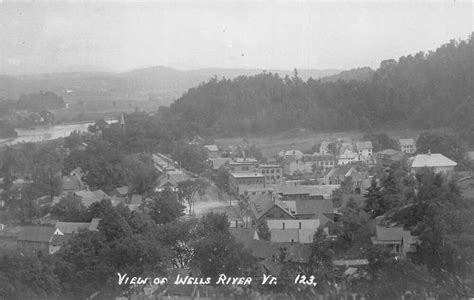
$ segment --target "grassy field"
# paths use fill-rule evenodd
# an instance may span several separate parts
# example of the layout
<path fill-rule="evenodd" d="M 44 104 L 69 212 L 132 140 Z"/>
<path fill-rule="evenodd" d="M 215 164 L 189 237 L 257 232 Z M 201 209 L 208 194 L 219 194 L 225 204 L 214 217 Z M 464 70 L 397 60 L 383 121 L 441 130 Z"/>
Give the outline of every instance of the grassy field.
<path fill-rule="evenodd" d="M 245 138 L 250 144 L 254 144 L 260 149 L 261 149 L 265 157 L 274 157 L 278 152 L 286 150 L 293 150 L 310 151 L 313 146 L 324 141 L 334 141 L 340 138 L 351 138 L 354 140 L 361 140 L 365 132 L 360 131 L 342 132 L 320 133 L 305 129 L 295 129 L 276 134 L 263 137 L 251 137 Z M 406 129 L 402 130 L 390 130 L 378 131 L 386 133 L 391 137 L 397 139 L 401 137 L 408 138 L 416 138 L 423 130 Z M 242 141 L 243 137 L 237 138 L 223 138 L 215 140 L 217 145 L 221 147 L 229 146 L 231 145 L 236 146 Z M 445 130 L 436 130 L 440 132 Z"/>

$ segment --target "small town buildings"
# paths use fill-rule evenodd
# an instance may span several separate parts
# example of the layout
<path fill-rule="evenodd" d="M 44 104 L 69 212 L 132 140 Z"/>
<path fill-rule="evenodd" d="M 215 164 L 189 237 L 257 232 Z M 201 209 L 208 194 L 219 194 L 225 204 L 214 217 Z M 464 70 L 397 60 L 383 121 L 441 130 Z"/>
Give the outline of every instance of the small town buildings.
<path fill-rule="evenodd" d="M 378 166 L 387 167 L 393 164 L 394 163 L 405 161 L 407 160 L 407 157 L 405 153 L 401 151 L 399 151 L 392 149 L 385 149 L 374 154 L 375 162 Z"/>
<path fill-rule="evenodd" d="M 271 219 L 293 219 L 294 217 L 291 213 L 289 209 L 283 202 L 279 201 L 275 201 L 269 197 L 263 196 L 264 197 L 255 198 L 248 202 L 249 207 L 252 217 L 253 221 L 256 223 L 262 220 Z"/>
<path fill-rule="evenodd" d="M 338 165 L 343 165 L 355 163 L 359 161 L 359 154 L 349 149 L 347 149 L 337 158 L 338 160 Z"/>
<path fill-rule="evenodd" d="M 435 173 L 441 173 L 446 174 L 452 172 L 457 164 L 456 162 L 448 158 L 441 154 L 437 153 L 431 153 L 429 150 L 427 154 L 419 154 L 409 159 L 408 163 L 411 168 L 412 172 L 415 173 L 426 167 L 430 169 Z"/>
<path fill-rule="evenodd" d="M 416 151 L 416 142 L 415 140 L 411 138 L 406 138 L 408 139 L 399 139 L 399 142 L 400 150 L 405 153 L 410 154 L 415 153 Z"/>
<path fill-rule="evenodd" d="M 218 158 L 212 158 L 208 159 L 210 166 L 213 170 L 216 170 L 220 168 L 221 167 L 226 166 L 233 160 L 229 157 L 220 157 Z"/>
<path fill-rule="evenodd" d="M 96 191 L 83 190 L 81 191 L 77 191 L 72 194 L 87 208 L 92 204 L 98 202 L 99 202 L 108 197 L 104 192 L 100 190 Z"/>
<path fill-rule="evenodd" d="M 61 237 L 65 235 L 58 229 L 53 227 L 45 226 L 27 226 L 23 228 L 23 231 L 19 235 L 17 241 L 17 246 L 20 251 L 24 254 L 38 254 L 40 251 L 44 254 L 53 254 L 58 251 L 65 241 L 66 240 Z"/>
<path fill-rule="evenodd" d="M 367 157 L 372 156 L 373 152 L 373 149 L 371 141 L 356 141 L 355 144 L 356 151 L 360 156 L 364 156 Z"/>
<path fill-rule="evenodd" d="M 315 200 L 330 199 L 333 191 L 340 187 L 339 185 L 335 184 L 329 185 L 305 185 L 287 186 L 283 186 L 279 188 L 276 192 L 278 195 L 280 200 L 285 201 L 302 199 L 300 200 Z"/>
<path fill-rule="evenodd" d="M 263 174 L 255 172 L 232 172 L 229 177 L 229 187 L 231 194 L 236 195 L 240 195 L 244 193 L 246 189 L 251 188 L 265 188 L 265 177 Z"/>
<path fill-rule="evenodd" d="M 62 232 L 62 233 L 67 234 L 76 234 L 80 232 L 81 231 L 98 231 L 98 226 L 101 219 L 99 218 L 95 218 L 88 222 L 57 222 L 54 227 Z"/>
<path fill-rule="evenodd" d="M 241 172 L 239 173 L 246 172 L 250 172 L 248 173 L 257 172 L 258 170 L 258 162 L 256 159 L 248 158 L 237 158 L 232 161 L 228 163 L 229 169 L 232 172 Z"/>
<path fill-rule="evenodd" d="M 297 158 L 290 157 L 284 160 L 283 170 L 285 175 L 295 175 L 295 173 L 300 173 L 304 174 L 309 173 L 313 173 L 326 170 L 332 168 L 336 165 L 336 160 L 335 156 L 316 153 L 312 154 L 304 154 L 301 158 Z"/>
<path fill-rule="evenodd" d="M 320 221 L 318 219 L 296 220 L 287 219 L 281 220 L 271 219 L 267 219 L 266 222 L 271 234 L 270 241 L 274 242 L 283 243 L 298 243 L 307 244 L 312 243 L 314 236 L 320 225 Z"/>
<path fill-rule="evenodd" d="M 207 150 L 208 158 L 212 159 L 217 158 L 219 158 L 221 155 L 219 149 L 217 145 L 204 145 L 204 148 Z"/>
<path fill-rule="evenodd" d="M 265 176 L 265 185 L 267 186 L 271 185 L 275 185 L 279 186 L 282 185 L 283 179 L 283 173 L 282 168 L 280 165 L 272 164 L 260 164 L 258 167 L 258 172 Z"/>
<path fill-rule="evenodd" d="M 279 152 L 278 156 L 279 156 L 285 159 L 293 159 L 295 160 L 300 159 L 303 157 L 303 153 L 299 150 L 286 150 L 288 151 L 283 151 Z"/>
<path fill-rule="evenodd" d="M 376 228 L 376 235 L 371 238 L 372 244 L 381 246 L 389 248 L 391 252 L 403 259 L 407 258 L 407 254 L 411 253 L 416 252 L 416 245 L 418 241 L 417 237 L 411 235 L 410 231 L 406 230 L 402 227 L 391 227 L 381 224 L 382 217 L 378 217 L 376 220 L 377 223 Z"/>

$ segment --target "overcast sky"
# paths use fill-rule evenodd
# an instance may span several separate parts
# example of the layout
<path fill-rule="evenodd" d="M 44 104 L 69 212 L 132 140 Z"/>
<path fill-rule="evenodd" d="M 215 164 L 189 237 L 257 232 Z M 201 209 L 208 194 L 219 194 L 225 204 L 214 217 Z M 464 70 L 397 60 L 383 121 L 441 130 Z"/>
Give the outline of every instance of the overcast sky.
<path fill-rule="evenodd" d="M 71 1 L 65 4 L 49 3 L 15 3 L 0 0 L 0 73 L 30 73 L 96 69 L 119 71 L 160 65 L 183 69 L 209 68 L 213 67 L 226 68 L 303 69 L 347 69 L 365 66 L 377 68 L 382 60 L 432 50 L 452 39 L 466 39 L 473 30 L 473 6 L 471 1 L 424 1 L 415 3 L 403 1 L 381 3 L 372 1 L 329 2 L 313 1 L 264 1 L 242 3 L 235 1 L 200 1 L 196 3 L 179 1 L 138 3 L 134 2 L 96 2 L 82 3 Z"/>

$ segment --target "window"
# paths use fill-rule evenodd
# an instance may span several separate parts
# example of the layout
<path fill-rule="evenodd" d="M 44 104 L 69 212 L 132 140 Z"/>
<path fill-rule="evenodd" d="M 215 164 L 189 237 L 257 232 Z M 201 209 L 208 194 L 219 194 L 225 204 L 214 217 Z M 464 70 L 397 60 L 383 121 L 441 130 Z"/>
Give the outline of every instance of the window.
<path fill-rule="evenodd" d="M 279 173 L 280 173 L 280 169 L 277 169 L 276 172 Z"/>
<path fill-rule="evenodd" d="M 284 231 L 285 227 L 285 222 L 283 222 L 282 224 L 282 228 Z"/>
<path fill-rule="evenodd" d="M 274 172 L 273 168 L 271 171 L 272 175 Z"/>
<path fill-rule="evenodd" d="M 302 225 L 300 221 L 299 224 L 299 229 L 302 229 Z"/>
<path fill-rule="evenodd" d="M 279 179 L 280 179 L 280 175 L 277 175 L 276 178 Z"/>

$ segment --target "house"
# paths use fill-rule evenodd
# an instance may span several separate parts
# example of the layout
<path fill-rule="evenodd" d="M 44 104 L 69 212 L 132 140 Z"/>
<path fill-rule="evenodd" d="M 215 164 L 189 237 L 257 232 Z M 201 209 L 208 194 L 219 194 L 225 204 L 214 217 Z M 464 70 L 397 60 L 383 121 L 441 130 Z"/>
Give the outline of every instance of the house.
<path fill-rule="evenodd" d="M 57 229 L 59 229 L 62 233 L 67 234 L 75 234 L 80 232 L 81 231 L 98 231 L 98 225 L 101 219 L 97 218 L 93 218 L 90 222 L 57 222 L 54 227 Z"/>
<path fill-rule="evenodd" d="M 266 186 L 271 185 L 278 185 L 278 186 L 282 185 L 283 179 L 283 173 L 282 168 L 280 165 L 272 164 L 260 164 L 258 167 L 258 172 L 265 176 L 265 184 Z"/>
<path fill-rule="evenodd" d="M 396 226 L 397 227 L 392 227 L 382 224 L 383 217 L 376 217 L 376 235 L 371 238 L 372 244 L 387 247 L 394 254 L 398 256 L 403 259 L 407 258 L 407 254 L 411 253 L 416 252 L 416 245 L 418 241 L 417 237 L 411 235 L 410 231 L 406 230 L 402 227 Z"/>
<path fill-rule="evenodd" d="M 356 152 L 361 156 L 365 156 L 367 157 L 372 156 L 373 152 L 373 149 L 371 141 L 356 141 L 355 144 Z"/>
<path fill-rule="evenodd" d="M 27 226 L 23 228 L 23 231 L 19 235 L 17 241 L 17 246 L 20 251 L 25 254 L 36 254 L 40 252 L 44 254 L 53 254 L 59 250 L 59 249 L 65 241 L 65 239 L 58 238 L 57 235 L 63 236 L 64 234 L 58 229 L 53 227 L 45 226 Z"/>
<path fill-rule="evenodd" d="M 85 186 L 80 177 L 74 176 L 63 176 L 62 179 L 62 191 L 63 195 L 86 189 L 85 188 Z"/>
<path fill-rule="evenodd" d="M 87 208 L 92 204 L 98 202 L 99 202 L 104 199 L 101 195 L 101 193 L 96 191 L 96 193 L 93 192 L 88 190 L 85 190 L 81 191 L 77 191 L 72 194 Z"/>
<path fill-rule="evenodd" d="M 344 165 L 358 162 L 359 160 L 359 154 L 349 149 L 347 149 L 338 156 L 338 165 Z"/>
<path fill-rule="evenodd" d="M 299 150 L 286 150 L 288 151 L 283 151 L 279 152 L 279 156 L 285 159 L 291 158 L 292 159 L 296 159 L 294 160 L 300 159 L 303 157 L 303 153 Z"/>
<path fill-rule="evenodd" d="M 388 167 L 394 163 L 406 161 L 407 157 L 405 153 L 401 151 L 399 151 L 392 149 L 385 149 L 374 154 L 375 162 L 378 166 Z"/>
<path fill-rule="evenodd" d="M 367 171 L 359 171 L 354 168 L 351 168 L 345 175 L 348 179 L 350 176 L 352 182 L 351 191 L 356 194 L 361 194 L 361 192 L 366 190 L 366 189 L 370 187 L 372 181 L 372 177 L 369 177 Z"/>
<path fill-rule="evenodd" d="M 234 172 L 229 175 L 229 187 L 231 194 L 235 195 L 239 195 L 243 194 L 246 189 L 251 188 L 265 188 L 265 175 L 255 172 L 249 173 L 251 172 L 242 172 L 238 173 Z"/>
<path fill-rule="evenodd" d="M 318 219 L 296 220 L 290 220 L 286 219 L 282 220 L 268 219 L 266 220 L 271 236 L 270 241 L 275 242 L 300 243 L 312 243 L 314 235 L 318 229 L 320 225 L 320 221 Z"/>
<path fill-rule="evenodd" d="M 231 158 L 227 157 L 220 157 L 218 158 L 210 158 L 208 161 L 210 165 L 213 170 L 216 170 L 223 166 L 227 166 L 232 160 Z"/>
<path fill-rule="evenodd" d="M 308 173 L 314 173 L 320 170 L 324 170 L 335 167 L 336 162 L 336 158 L 333 156 L 324 154 L 315 153 L 311 154 L 305 154 L 300 158 L 296 158 L 290 157 L 284 160 L 283 169 L 284 175 L 293 175 L 298 172 L 303 174 Z"/>
<path fill-rule="evenodd" d="M 179 183 L 185 181 L 193 179 L 183 171 L 182 170 L 178 170 L 173 167 L 166 167 L 164 170 L 164 175 L 160 177 L 159 181 L 160 183 L 158 187 L 158 191 L 163 190 L 166 188 L 169 188 L 173 190 L 176 189 Z"/>
<path fill-rule="evenodd" d="M 343 182 L 344 182 L 345 178 L 349 176 L 349 173 L 353 171 L 354 170 L 356 170 L 354 166 L 348 165 L 342 165 L 331 170 L 326 174 L 325 179 L 326 182 L 332 185 L 339 185 Z"/>
<path fill-rule="evenodd" d="M 239 173 L 247 172 L 251 173 L 253 172 L 257 172 L 258 170 L 258 162 L 256 159 L 250 158 L 237 158 L 232 161 L 228 163 L 229 169 L 232 172 L 241 172 Z"/>
<path fill-rule="evenodd" d="M 411 168 L 412 172 L 415 173 L 426 167 L 430 169 L 435 173 L 441 173 L 446 174 L 454 171 L 454 167 L 457 166 L 457 163 L 441 154 L 437 153 L 431 153 L 429 150 L 427 154 L 419 154 L 409 159 L 408 163 Z"/>
<path fill-rule="evenodd" d="M 275 201 L 267 197 L 262 197 L 251 200 L 248 204 L 250 209 L 251 215 L 255 223 L 259 222 L 260 220 L 271 219 L 292 219 L 295 217 L 291 213 L 289 209 L 283 202 L 279 201 Z"/>
<path fill-rule="evenodd" d="M 208 154 L 208 158 L 212 159 L 215 158 L 219 158 L 221 156 L 218 148 L 217 145 L 204 145 L 204 147 L 206 150 Z"/>
<path fill-rule="evenodd" d="M 295 200 L 315 200 L 330 199 L 333 191 L 340 187 L 337 185 L 297 185 L 295 186 L 283 186 L 279 188 L 276 192 L 278 195 L 280 200 L 284 201 Z"/>
<path fill-rule="evenodd" d="M 329 150 L 329 145 L 330 143 L 326 141 L 323 141 L 320 146 L 319 151 L 320 154 L 322 155 L 326 155 L 331 154 Z"/>
<path fill-rule="evenodd" d="M 121 186 L 123 187 L 118 187 L 113 190 L 112 194 L 113 196 L 124 197 L 128 196 L 129 191 L 129 187 L 127 186 Z"/>
<path fill-rule="evenodd" d="M 410 154 L 415 153 L 416 151 L 416 142 L 415 140 L 411 138 L 406 138 L 408 139 L 399 139 L 399 142 L 400 150 L 405 153 Z"/>

